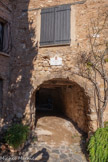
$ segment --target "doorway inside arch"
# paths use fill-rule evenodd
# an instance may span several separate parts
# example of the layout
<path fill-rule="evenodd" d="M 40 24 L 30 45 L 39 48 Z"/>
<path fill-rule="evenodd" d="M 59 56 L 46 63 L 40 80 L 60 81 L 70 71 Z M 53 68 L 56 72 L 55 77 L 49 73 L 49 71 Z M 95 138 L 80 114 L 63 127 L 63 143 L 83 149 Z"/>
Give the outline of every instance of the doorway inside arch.
<path fill-rule="evenodd" d="M 36 115 L 36 119 L 38 136 L 41 140 L 58 143 L 65 141 L 69 144 L 73 141 L 72 136 L 80 136 L 82 132 L 83 133 L 86 134 L 88 130 L 88 121 L 87 117 L 88 109 L 88 104 L 89 100 L 87 96 L 85 94 L 84 89 L 80 87 L 77 83 L 66 80 L 56 79 L 57 80 L 52 80 L 48 81 L 39 86 L 36 92 L 35 99 Z M 65 136 L 63 136 L 63 131 L 65 134 Z"/>
<path fill-rule="evenodd" d="M 56 113 L 60 114 L 58 113 L 63 113 L 63 108 L 61 94 L 61 88 L 59 87 L 41 87 L 38 91 L 37 89 L 36 96 L 36 108 L 37 112 L 45 112 L 45 113 L 47 112 L 53 114 L 51 113 L 55 114 L 53 113 L 57 114 Z"/>

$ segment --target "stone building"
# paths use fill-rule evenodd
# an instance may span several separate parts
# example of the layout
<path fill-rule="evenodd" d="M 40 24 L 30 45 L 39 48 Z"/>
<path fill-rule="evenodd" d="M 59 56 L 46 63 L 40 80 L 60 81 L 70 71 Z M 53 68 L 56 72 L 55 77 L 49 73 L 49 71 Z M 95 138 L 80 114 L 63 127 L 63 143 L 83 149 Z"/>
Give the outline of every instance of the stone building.
<path fill-rule="evenodd" d="M 0 47 L 1 50 L 0 55 L 0 111 L 1 125 L 5 124 L 15 117 L 23 119 L 23 122 L 28 124 L 32 127 L 34 127 L 36 118 L 36 110 L 42 103 L 48 105 L 48 98 L 53 104 L 53 109 L 61 110 L 70 118 L 85 132 L 87 132 L 95 130 L 97 126 L 97 116 L 94 109 L 93 88 L 91 84 L 86 80 L 74 74 L 77 70 L 76 62 L 77 50 L 79 43 L 83 49 L 88 50 L 89 46 L 87 43 L 87 28 L 92 18 L 96 17 L 99 10 L 102 12 L 106 10 L 107 5 L 107 0 L 36 0 L 4 0 L 0 2 L 0 27 L 6 28 L 5 27 L 8 23 L 6 30 L 8 41 L 3 39 L 8 51 L 6 51 Z M 108 110 L 108 105 L 104 115 L 104 120 L 107 120 Z"/>
<path fill-rule="evenodd" d="M 5 114 L 6 115 L 8 104 L 7 105 L 8 97 L 8 92 L 10 76 L 10 58 L 11 54 L 10 51 L 11 46 L 10 41 L 11 43 L 11 37 L 10 35 L 11 29 L 10 25 L 12 21 L 12 10 L 11 6 L 10 6 L 8 1 L 0 1 L 0 121 L 1 127 L 4 122 L 5 117 L 6 118 Z"/>

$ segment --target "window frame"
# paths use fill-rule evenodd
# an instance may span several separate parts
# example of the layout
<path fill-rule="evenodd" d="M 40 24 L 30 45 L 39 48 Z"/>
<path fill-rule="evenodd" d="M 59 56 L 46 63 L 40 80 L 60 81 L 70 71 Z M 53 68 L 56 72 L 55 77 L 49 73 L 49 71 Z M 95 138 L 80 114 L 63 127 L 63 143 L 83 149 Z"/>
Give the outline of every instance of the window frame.
<path fill-rule="evenodd" d="M 0 91 L 1 96 L 0 101 L 0 112 L 2 112 L 3 104 L 3 80 L 0 76 L 0 82 L 1 82 L 0 84 L 1 88 L 0 86 L 1 93 Z"/>
<path fill-rule="evenodd" d="M 3 45 L 4 35 L 3 37 L 4 33 L 4 23 L 0 21 L 0 24 L 2 28 L 1 31 L 1 38 L 2 36 L 1 40 L 2 39 L 0 47 L 0 52 L 3 52 Z"/>
<path fill-rule="evenodd" d="M 7 56 L 9 56 L 9 55 L 10 50 L 11 46 L 10 42 L 11 44 L 10 35 L 11 37 L 10 32 L 10 23 L 6 20 L 1 17 L 0 18 L 0 23 L 4 24 L 3 25 L 3 35 L 2 33 L 3 37 L 2 44 L 2 49 L 0 49 L 0 54 Z M 6 39 L 5 35 L 6 33 L 7 37 Z M 5 43 L 3 42 L 6 41 Z"/>

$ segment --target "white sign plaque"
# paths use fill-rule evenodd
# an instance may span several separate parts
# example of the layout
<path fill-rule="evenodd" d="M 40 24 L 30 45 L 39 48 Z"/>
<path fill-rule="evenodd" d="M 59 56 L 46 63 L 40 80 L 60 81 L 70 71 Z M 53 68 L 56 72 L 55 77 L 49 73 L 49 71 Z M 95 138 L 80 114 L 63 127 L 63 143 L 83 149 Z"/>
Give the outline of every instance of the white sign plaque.
<path fill-rule="evenodd" d="M 56 56 L 52 58 L 50 58 L 50 65 L 55 66 L 61 66 L 62 64 L 62 58 L 61 58 L 57 56 Z"/>

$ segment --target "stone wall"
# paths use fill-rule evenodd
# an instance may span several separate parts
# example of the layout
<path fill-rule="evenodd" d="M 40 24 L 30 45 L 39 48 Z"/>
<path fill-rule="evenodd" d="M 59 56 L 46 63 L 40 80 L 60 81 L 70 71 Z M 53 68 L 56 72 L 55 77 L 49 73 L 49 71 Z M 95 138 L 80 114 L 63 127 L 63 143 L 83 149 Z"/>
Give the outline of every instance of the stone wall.
<path fill-rule="evenodd" d="M 1 108 L 2 110 L 0 111 L 5 113 L 4 109 L 5 109 L 7 105 L 6 101 L 7 101 L 8 86 L 9 80 L 9 57 L 4 56 L 0 54 L 0 77 L 3 81 L 3 107 Z"/>
<path fill-rule="evenodd" d="M 78 126 L 78 127 L 82 129 L 83 131 L 88 132 L 88 117 L 87 117 L 89 106 L 89 98 L 84 94 L 84 90 L 82 88 L 75 84 L 74 84 L 70 87 L 72 88 L 67 88 L 63 93 L 64 110 L 67 116 L 75 122 Z"/>
<path fill-rule="evenodd" d="M 3 92 L 2 96 L 3 95 L 2 99 L 3 99 L 2 107 L 0 107 L 0 128 L 2 127 L 3 121 L 6 121 L 7 115 L 8 114 L 9 116 L 8 111 L 9 106 L 8 103 L 8 92 L 10 76 L 10 57 L 11 53 L 7 53 L 9 54 L 2 52 L 0 52 L 0 79 L 4 80 L 3 81 Z M 12 10 L 11 6 L 9 2 L 9 0 L 2 0 L 4 1 L 0 1 L 0 18 L 5 21 L 11 24 L 12 18 Z"/>
<path fill-rule="evenodd" d="M 39 85 L 46 81 L 59 78 L 63 79 L 67 79 L 78 84 L 78 85 L 84 89 L 84 93 L 90 98 L 90 104 L 89 117 L 88 124 L 89 130 L 95 130 L 97 126 L 96 118 L 96 114 L 94 109 L 93 100 L 93 89 L 91 84 L 86 80 L 73 74 L 73 73 L 77 71 L 76 62 L 75 62 L 77 55 L 77 48 L 79 44 L 82 48 L 88 50 L 89 48 L 87 37 L 87 29 L 91 19 L 97 16 L 98 11 L 102 12 L 106 10 L 106 6 L 107 0 L 86 0 L 88 1 L 74 0 L 41 0 L 36 1 L 34 0 L 17 0 L 13 2 L 13 28 L 12 26 L 13 48 L 11 62 L 11 89 L 10 93 L 11 97 L 11 110 L 13 110 L 13 117 L 15 114 L 20 117 L 24 117 L 28 123 L 33 125 L 34 120 L 35 116 L 35 92 Z M 71 8 L 71 22 L 73 22 L 71 25 L 71 34 L 72 40 L 70 46 L 62 46 L 48 47 L 40 48 L 39 44 L 40 38 L 40 14 L 41 8 L 64 4 L 69 4 L 67 3 L 72 3 Z M 55 56 L 62 58 L 63 64 L 62 66 L 51 66 L 49 62 L 51 58 Z M 85 126 L 81 126 L 82 128 Z"/>

